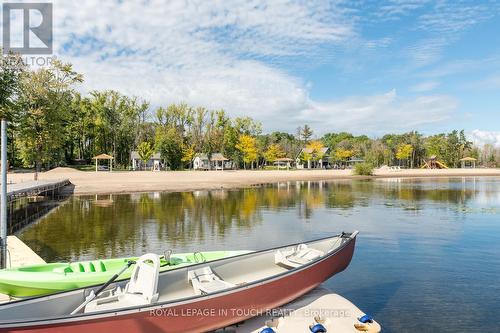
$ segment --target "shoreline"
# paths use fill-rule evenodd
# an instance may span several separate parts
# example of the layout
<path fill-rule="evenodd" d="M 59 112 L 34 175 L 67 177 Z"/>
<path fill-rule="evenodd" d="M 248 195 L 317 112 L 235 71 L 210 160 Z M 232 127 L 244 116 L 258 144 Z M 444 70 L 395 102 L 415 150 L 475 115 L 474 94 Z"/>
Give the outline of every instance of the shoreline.
<path fill-rule="evenodd" d="M 144 192 L 178 192 L 202 190 L 235 189 L 289 181 L 325 181 L 367 179 L 398 178 L 414 179 L 423 178 L 483 177 L 500 177 L 500 169 L 404 169 L 400 170 L 376 169 L 373 176 L 360 176 L 352 175 L 352 170 L 264 170 L 198 171 L 162 171 L 158 172 L 142 171 L 90 172 L 67 168 L 58 168 L 39 174 L 39 180 L 52 180 L 69 179 L 74 186 L 74 195 L 98 194 L 110 194 Z M 33 180 L 33 173 L 9 173 L 8 182 L 20 183 Z"/>

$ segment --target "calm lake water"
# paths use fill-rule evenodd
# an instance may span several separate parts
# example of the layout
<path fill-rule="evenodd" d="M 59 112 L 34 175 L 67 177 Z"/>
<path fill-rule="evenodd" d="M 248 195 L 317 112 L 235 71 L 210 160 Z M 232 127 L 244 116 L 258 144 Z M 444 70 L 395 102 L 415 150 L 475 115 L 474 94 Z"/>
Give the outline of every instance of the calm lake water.
<path fill-rule="evenodd" d="M 364 311 L 373 315 L 384 326 L 384 332 L 500 332 L 498 320 L 500 313 L 500 178 L 455 178 L 415 180 L 393 179 L 380 180 L 321 182 L 291 182 L 238 190 L 202 191 L 179 193 L 155 193 L 72 197 L 45 218 L 22 231 L 19 237 L 48 261 L 72 260 L 137 255 L 147 252 L 160 253 L 170 248 L 178 252 L 225 249 L 260 249 L 321 237 L 342 231 L 360 230 L 354 258 L 347 270 L 327 281 L 325 285 L 349 299 Z"/>

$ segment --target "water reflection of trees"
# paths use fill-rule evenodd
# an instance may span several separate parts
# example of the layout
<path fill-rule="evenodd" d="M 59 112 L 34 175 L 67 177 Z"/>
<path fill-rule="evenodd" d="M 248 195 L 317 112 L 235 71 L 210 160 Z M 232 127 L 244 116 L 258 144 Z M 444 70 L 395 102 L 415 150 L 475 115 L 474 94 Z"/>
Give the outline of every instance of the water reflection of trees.
<path fill-rule="evenodd" d="M 48 260 L 63 259 L 68 260 L 75 257 L 113 257 L 143 252 L 151 241 L 173 247 L 182 246 L 214 236 L 223 236 L 233 230 L 243 233 L 262 223 L 264 211 L 280 212 L 285 210 L 293 212 L 300 218 L 311 218 L 315 210 L 323 208 L 343 210 L 349 210 L 357 206 L 369 206 L 372 200 L 378 199 L 410 202 L 415 205 L 426 200 L 448 203 L 464 203 L 474 195 L 474 191 L 470 189 L 446 187 L 432 188 L 394 183 L 375 183 L 371 181 L 340 181 L 336 182 L 291 182 L 238 190 L 199 191 L 174 193 L 148 193 L 96 196 L 82 196 L 72 198 L 39 223 L 24 230 L 21 236 L 34 250 Z"/>
<path fill-rule="evenodd" d="M 375 193 L 388 200 L 411 202 L 420 207 L 426 201 L 458 205 L 465 205 L 469 201 L 474 198 L 477 192 L 473 185 L 466 182 L 462 183 L 449 179 L 438 179 L 431 182 L 423 180 L 415 180 L 407 181 L 399 179 L 392 179 L 394 180 L 381 182 L 374 187 Z"/>

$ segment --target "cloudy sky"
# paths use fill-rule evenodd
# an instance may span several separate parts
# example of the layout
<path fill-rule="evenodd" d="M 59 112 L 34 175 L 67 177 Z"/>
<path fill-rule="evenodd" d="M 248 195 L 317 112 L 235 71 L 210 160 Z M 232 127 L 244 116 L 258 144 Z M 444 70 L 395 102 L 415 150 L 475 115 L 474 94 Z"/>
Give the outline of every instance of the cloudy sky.
<path fill-rule="evenodd" d="M 222 1 L 54 1 L 54 53 L 64 60 L 72 62 L 77 70 L 85 74 L 84 91 L 95 89 L 114 89 L 149 100 L 155 106 L 184 101 L 190 104 L 224 109 L 234 116 L 250 116 L 262 121 L 265 130 L 293 130 L 298 126 L 308 122 L 319 135 L 328 131 L 347 131 L 376 135 L 386 132 L 400 132 L 415 129 L 427 134 L 462 128 L 479 141 L 500 143 L 500 4 L 496 1 L 436 1 L 414 0 L 365 1 L 286 1 L 282 0 Z"/>

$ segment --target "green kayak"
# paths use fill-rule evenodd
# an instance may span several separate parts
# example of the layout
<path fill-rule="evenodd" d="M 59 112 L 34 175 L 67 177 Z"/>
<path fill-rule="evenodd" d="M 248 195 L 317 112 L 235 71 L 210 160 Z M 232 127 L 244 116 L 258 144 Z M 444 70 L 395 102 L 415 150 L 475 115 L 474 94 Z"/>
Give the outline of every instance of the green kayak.
<path fill-rule="evenodd" d="M 36 265 L 0 270 L 0 293 L 15 297 L 27 297 L 43 295 L 104 283 L 121 270 L 129 260 L 135 260 L 138 258 L 126 258 L 108 259 L 67 263 L 52 263 Z M 185 253 L 177 253 L 160 257 L 161 261 L 160 271 L 170 270 L 191 265 L 202 262 L 215 260 L 252 252 L 250 251 L 209 251 L 205 252 Z M 119 279 L 124 279 L 129 278 L 133 269 L 133 265 L 120 275 Z"/>

